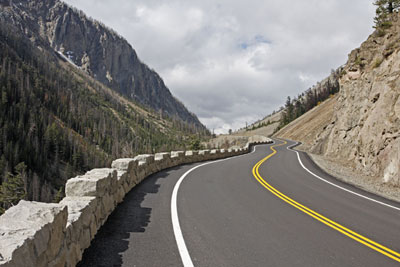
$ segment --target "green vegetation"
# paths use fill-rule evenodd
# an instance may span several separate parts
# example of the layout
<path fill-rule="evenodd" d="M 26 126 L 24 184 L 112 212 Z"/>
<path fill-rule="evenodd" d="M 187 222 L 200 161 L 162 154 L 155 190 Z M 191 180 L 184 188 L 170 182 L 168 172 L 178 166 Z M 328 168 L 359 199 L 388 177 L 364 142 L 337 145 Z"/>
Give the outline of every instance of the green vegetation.
<path fill-rule="evenodd" d="M 380 34 L 382 37 L 384 34 L 384 29 L 390 28 L 392 25 L 391 19 L 391 15 L 394 11 L 398 11 L 400 8 L 400 0 L 376 0 L 373 4 L 377 6 L 376 11 L 376 15 L 374 19 L 375 24 L 375 28 L 381 31 Z"/>
<path fill-rule="evenodd" d="M 383 61 L 383 59 L 381 58 L 379 58 L 375 60 L 374 64 L 374 68 L 378 68 L 381 64 Z"/>
<path fill-rule="evenodd" d="M 192 150 L 199 150 L 204 149 L 203 145 L 201 143 L 200 139 L 193 139 L 190 143 L 189 149 Z"/>
<path fill-rule="evenodd" d="M 23 163 L 19 163 L 15 168 L 17 174 L 13 174 L 8 172 L 5 177 L 3 182 L 0 186 L 0 215 L 7 209 L 12 206 L 17 204 L 20 200 L 26 198 L 26 178 L 27 180 L 26 165 Z"/>
<path fill-rule="evenodd" d="M 381 29 L 377 29 L 375 33 L 376 36 L 378 37 L 382 37 L 386 35 L 386 34 L 385 30 Z"/>
<path fill-rule="evenodd" d="M 93 168 L 109 166 L 113 159 L 121 157 L 132 157 L 139 154 L 188 148 L 190 136 L 203 137 L 209 135 L 207 131 L 199 132 L 196 127 L 177 118 L 172 118 L 153 112 L 128 101 L 67 63 L 61 63 L 56 54 L 51 53 L 52 49 L 46 47 L 40 50 L 25 37 L 20 35 L 9 25 L 0 25 L 0 186 L 0 208 L 4 210 L 22 199 L 50 202 L 62 198 L 65 181 L 69 178 Z"/>
<path fill-rule="evenodd" d="M 358 55 L 355 60 L 355 64 L 361 67 L 363 67 L 364 66 L 362 61 L 360 57 Z"/>
<path fill-rule="evenodd" d="M 295 98 L 291 99 L 288 95 L 285 105 L 283 113 L 281 118 L 280 125 L 275 129 L 275 133 L 291 122 L 316 106 L 317 106 L 326 99 L 330 98 L 340 90 L 339 80 L 339 76 L 343 74 L 343 70 L 339 69 L 335 71 L 332 70 L 331 76 L 325 83 L 319 84 L 309 89 L 304 93 Z"/>
<path fill-rule="evenodd" d="M 247 127 L 246 126 L 246 131 L 250 131 L 258 129 L 262 127 L 265 127 L 274 123 L 275 122 L 271 122 L 269 119 L 267 122 L 257 123 L 259 124 L 255 123 L 253 124 L 251 128 Z"/>

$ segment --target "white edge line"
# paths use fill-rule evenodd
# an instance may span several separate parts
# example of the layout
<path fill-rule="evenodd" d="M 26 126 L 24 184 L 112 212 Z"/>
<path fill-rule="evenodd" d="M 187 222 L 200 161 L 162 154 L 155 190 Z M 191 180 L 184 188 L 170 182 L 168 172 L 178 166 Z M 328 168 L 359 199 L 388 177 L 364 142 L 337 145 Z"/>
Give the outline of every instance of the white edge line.
<path fill-rule="evenodd" d="M 393 206 L 388 204 L 369 197 L 363 195 L 355 192 L 343 187 L 333 183 L 315 174 L 305 167 L 300 158 L 299 153 L 298 151 L 292 149 L 292 147 L 293 147 L 300 143 L 297 142 L 296 144 L 292 145 L 287 147 L 287 149 L 296 153 L 297 155 L 298 160 L 303 169 L 305 170 L 312 175 L 320 180 L 325 182 L 333 186 L 360 197 L 371 201 L 382 205 L 400 211 L 400 208 Z"/>
<path fill-rule="evenodd" d="M 177 208 L 177 196 L 180 185 L 186 176 L 193 171 L 198 168 L 206 165 L 231 159 L 243 156 L 254 153 L 256 150 L 256 146 L 253 146 L 253 151 L 245 154 L 227 158 L 204 163 L 196 166 L 190 169 L 183 174 L 179 179 L 175 185 L 172 193 L 171 202 L 171 214 L 173 229 L 174 234 L 183 265 L 186 267 L 194 267 L 193 263 L 185 243 L 179 221 L 178 213 Z M 272 141 L 274 142 L 269 144 L 273 144 L 276 142 Z"/>

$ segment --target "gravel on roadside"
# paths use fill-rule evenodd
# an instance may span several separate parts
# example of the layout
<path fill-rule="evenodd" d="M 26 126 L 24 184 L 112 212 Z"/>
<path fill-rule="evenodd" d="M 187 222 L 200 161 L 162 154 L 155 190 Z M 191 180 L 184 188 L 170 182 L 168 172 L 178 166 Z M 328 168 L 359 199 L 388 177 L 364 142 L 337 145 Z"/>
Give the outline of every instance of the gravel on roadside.
<path fill-rule="evenodd" d="M 323 156 L 309 153 L 308 154 L 317 165 L 323 170 L 329 174 L 345 182 L 353 185 L 364 190 L 372 193 L 395 201 L 400 202 L 400 186 L 396 186 L 387 183 L 383 183 L 383 179 L 379 177 L 373 177 L 364 175 L 354 171 L 354 169 L 347 167 L 340 163 L 336 161 Z"/>

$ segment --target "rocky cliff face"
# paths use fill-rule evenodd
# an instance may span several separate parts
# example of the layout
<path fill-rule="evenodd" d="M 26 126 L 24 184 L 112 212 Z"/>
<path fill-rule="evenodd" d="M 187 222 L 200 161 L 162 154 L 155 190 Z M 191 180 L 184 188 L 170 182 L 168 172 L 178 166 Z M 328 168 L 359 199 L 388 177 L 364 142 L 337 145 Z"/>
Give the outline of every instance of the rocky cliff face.
<path fill-rule="evenodd" d="M 190 124 L 194 127 L 204 130 L 205 128 L 194 114 L 190 113 L 181 102 L 174 98 L 158 74 L 140 61 L 135 51 L 126 40 L 100 23 L 89 18 L 82 12 L 77 10 L 58 0 L 22 0 L 18 1 L 6 0 L 0 0 L 1 11 L 0 19 L 15 25 L 38 46 L 43 42 L 50 45 L 56 52 L 78 67 L 84 70 L 100 82 L 133 100 L 150 107 L 172 118 L 178 118 Z"/>
<path fill-rule="evenodd" d="M 375 31 L 361 46 L 350 53 L 348 61 L 345 66 L 340 81 L 340 90 L 332 119 L 316 137 L 310 151 L 333 158 L 345 160 L 355 169 L 368 175 L 377 177 L 384 183 L 400 185 L 400 43 L 400 17 L 396 13 L 393 18 L 393 24 L 391 28 L 384 31 L 380 30 Z"/>

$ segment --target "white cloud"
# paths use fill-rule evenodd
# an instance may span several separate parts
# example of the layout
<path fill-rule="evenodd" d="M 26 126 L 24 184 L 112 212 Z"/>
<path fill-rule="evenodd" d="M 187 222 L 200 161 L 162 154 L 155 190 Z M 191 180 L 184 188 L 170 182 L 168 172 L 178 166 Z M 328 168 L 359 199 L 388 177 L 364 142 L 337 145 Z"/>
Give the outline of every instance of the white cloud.
<path fill-rule="evenodd" d="M 310 0 L 283 2 L 279 0 L 253 0 L 243 1 L 221 0 L 208 0 L 198 1 L 176 0 L 165 1 L 157 0 L 88 0 L 84 1 L 67 0 L 67 2 L 81 9 L 94 18 L 100 20 L 117 31 L 131 43 L 142 60 L 159 72 L 172 92 L 211 129 L 218 133 L 241 127 L 266 115 L 283 104 L 287 95 L 293 96 L 298 94 L 329 74 L 330 70 L 344 64 L 350 51 L 360 45 L 372 31 L 374 11 L 373 0 L 355 0 Z"/>

